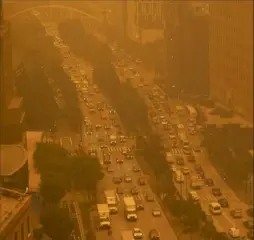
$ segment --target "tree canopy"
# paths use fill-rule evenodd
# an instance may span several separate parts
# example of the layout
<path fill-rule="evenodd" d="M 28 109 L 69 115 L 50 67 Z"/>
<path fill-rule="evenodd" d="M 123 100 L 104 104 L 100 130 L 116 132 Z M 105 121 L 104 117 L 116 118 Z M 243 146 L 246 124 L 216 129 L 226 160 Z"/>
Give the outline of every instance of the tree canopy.
<path fill-rule="evenodd" d="M 48 207 L 43 210 L 40 217 L 40 221 L 43 226 L 46 233 L 46 234 L 54 240 L 68 240 L 72 231 L 74 227 L 74 225 L 70 218 L 68 211 L 68 209 L 65 209 L 57 207 Z"/>
<path fill-rule="evenodd" d="M 76 156 L 70 156 L 67 150 L 63 148 L 58 145 L 54 144 L 37 143 L 37 147 L 34 156 L 34 162 L 35 167 L 41 176 L 41 193 L 45 198 L 45 200 L 48 199 L 52 202 L 58 196 L 62 196 L 71 186 L 73 183 L 75 188 L 81 189 L 85 189 L 90 191 L 96 188 L 97 181 L 103 178 L 103 173 L 101 172 L 100 165 L 98 159 L 84 153 L 80 153 Z M 54 196 L 53 189 L 58 189 Z"/>

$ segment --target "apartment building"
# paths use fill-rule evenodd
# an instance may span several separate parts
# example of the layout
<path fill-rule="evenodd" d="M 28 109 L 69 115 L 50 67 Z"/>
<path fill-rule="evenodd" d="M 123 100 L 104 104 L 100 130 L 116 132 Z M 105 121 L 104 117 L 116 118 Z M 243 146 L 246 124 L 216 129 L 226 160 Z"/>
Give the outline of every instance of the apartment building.
<path fill-rule="evenodd" d="M 31 197 L 24 193 L 18 191 L 12 190 L 6 188 L 0 187 L 0 240 L 33 240 L 33 232 L 31 204 Z"/>
<path fill-rule="evenodd" d="M 210 4 L 210 23 L 209 36 L 210 40 L 209 44 L 210 78 L 210 91 L 213 98 L 218 101 L 246 117 L 246 119 L 253 120 L 253 1 L 220 1 L 215 3 Z"/>

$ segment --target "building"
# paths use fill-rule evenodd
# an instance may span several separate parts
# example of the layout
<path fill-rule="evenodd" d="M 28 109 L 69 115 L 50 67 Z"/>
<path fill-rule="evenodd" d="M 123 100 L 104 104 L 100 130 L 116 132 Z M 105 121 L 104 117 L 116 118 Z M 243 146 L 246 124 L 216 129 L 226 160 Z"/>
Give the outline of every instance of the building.
<path fill-rule="evenodd" d="M 27 151 L 23 146 L 19 144 L 20 145 L 0 145 L 0 154 L 1 158 L 0 165 L 0 169 L 1 185 L 7 188 L 21 189 L 25 190 L 28 185 L 28 158 Z"/>
<path fill-rule="evenodd" d="M 0 187 L 0 240 L 33 240 L 33 227 L 32 223 L 31 202 L 31 197 L 25 193 L 8 189 L 6 188 Z"/>
<path fill-rule="evenodd" d="M 210 4 L 210 28 L 209 32 L 210 36 L 209 48 L 210 64 L 210 88 L 211 96 L 216 100 L 236 111 L 240 113 L 248 119 L 253 120 L 253 1 L 247 0 L 249 1 L 221 1 L 215 4 Z"/>
<path fill-rule="evenodd" d="M 127 37 L 134 41 L 145 43 L 154 42 L 154 41 L 163 39 L 164 33 L 163 28 L 164 30 L 164 22 L 163 1 L 157 0 L 138 0 L 136 1 L 127 1 L 126 6 L 127 15 L 126 20 L 127 21 L 126 26 Z"/>
<path fill-rule="evenodd" d="M 166 54 L 168 74 L 168 78 L 166 84 L 168 88 L 169 92 L 181 92 L 192 95 L 207 95 L 209 92 L 209 58 L 208 54 L 209 44 L 208 34 L 209 24 L 209 13 L 207 5 L 199 3 L 176 2 L 174 3 L 165 3 L 164 7 L 168 14 L 165 14 L 165 36 Z"/>
<path fill-rule="evenodd" d="M 11 144 L 23 142 L 25 145 L 24 132 L 24 124 L 25 116 L 23 108 L 23 99 L 16 95 L 14 78 L 16 73 L 13 68 L 13 54 L 12 49 L 11 30 L 11 26 L 10 22 L 6 21 L 2 21 L 0 30 L 1 32 L 0 36 L 1 38 L 1 48 L 0 81 L 0 133 L 0 144 Z"/>

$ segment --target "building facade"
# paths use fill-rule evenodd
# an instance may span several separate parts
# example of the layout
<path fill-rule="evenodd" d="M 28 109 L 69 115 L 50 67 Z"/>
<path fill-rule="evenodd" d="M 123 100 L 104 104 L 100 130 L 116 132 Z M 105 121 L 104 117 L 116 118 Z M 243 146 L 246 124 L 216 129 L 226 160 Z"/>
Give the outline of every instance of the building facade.
<path fill-rule="evenodd" d="M 209 73 L 208 69 L 209 65 L 208 46 L 209 41 L 208 36 L 208 29 L 209 10 L 206 4 L 198 4 L 183 2 L 176 2 L 172 3 L 166 3 L 165 8 L 168 14 L 165 17 L 165 31 L 166 55 L 168 70 L 168 78 L 166 84 L 170 93 L 175 91 L 193 95 L 207 95 L 209 91 Z"/>
<path fill-rule="evenodd" d="M 210 4 L 210 25 L 209 34 L 210 40 L 209 44 L 210 77 L 210 82 L 211 96 L 216 100 L 227 106 L 233 110 L 240 113 L 249 120 L 253 119 L 253 1 L 221 1 L 221 2 Z"/>
<path fill-rule="evenodd" d="M 163 1 L 157 0 L 138 0 L 134 1 L 127 1 L 126 6 L 127 15 L 126 28 L 127 36 L 134 41 L 143 43 L 147 43 L 162 39 L 164 34 L 164 20 Z"/>
<path fill-rule="evenodd" d="M 0 201 L 1 206 L 0 211 L 0 240 L 32 240 L 33 238 L 32 210 L 31 209 L 31 197 L 23 193 L 5 188 L 0 187 L 1 196 Z"/>
<path fill-rule="evenodd" d="M 0 144 L 9 144 L 20 143 L 24 141 L 24 129 L 25 131 L 24 118 L 23 99 L 16 95 L 15 82 L 15 76 L 16 72 L 13 68 L 13 55 L 12 48 L 11 27 L 11 23 L 7 21 L 2 20 L 0 23 L 0 39 L 1 47 L 0 82 L 0 133 Z"/>
<path fill-rule="evenodd" d="M 1 90 L 1 110 L 3 111 L 8 105 L 12 98 L 14 94 L 14 87 L 12 69 L 12 47 L 10 22 L 6 21 L 2 21 L 1 23 L 0 21 L 0 28 L 1 56 L 1 67 L 0 65 L 1 71 L 0 69 L 1 74 L 0 75 L 1 87 L 0 92 Z"/>

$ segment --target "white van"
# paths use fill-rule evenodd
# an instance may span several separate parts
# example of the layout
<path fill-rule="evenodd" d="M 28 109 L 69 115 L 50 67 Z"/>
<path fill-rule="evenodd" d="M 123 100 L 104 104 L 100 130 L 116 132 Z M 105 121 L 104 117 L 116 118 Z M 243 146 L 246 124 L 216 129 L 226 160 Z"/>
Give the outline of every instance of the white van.
<path fill-rule="evenodd" d="M 189 194 L 188 198 L 193 201 L 196 202 L 198 202 L 200 198 L 199 197 L 196 191 L 190 191 Z"/>
<path fill-rule="evenodd" d="M 176 170 L 174 173 L 174 178 L 177 183 L 183 183 L 184 181 L 184 177 L 183 173 L 179 170 Z"/>
<path fill-rule="evenodd" d="M 217 202 L 213 202 L 209 204 L 209 208 L 210 212 L 214 215 L 220 215 L 222 213 L 220 204 Z"/>

